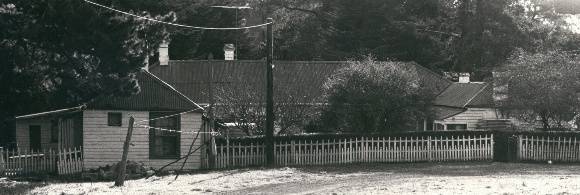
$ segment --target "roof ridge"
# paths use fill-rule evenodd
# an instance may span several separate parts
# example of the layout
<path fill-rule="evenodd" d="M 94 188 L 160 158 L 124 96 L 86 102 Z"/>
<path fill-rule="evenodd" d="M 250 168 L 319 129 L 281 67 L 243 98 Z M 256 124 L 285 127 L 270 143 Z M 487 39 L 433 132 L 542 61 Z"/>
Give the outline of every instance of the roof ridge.
<path fill-rule="evenodd" d="M 419 64 L 414 61 L 410 61 L 411 63 L 417 67 L 421 67 L 420 68 L 425 70 L 432 74 L 436 75 L 440 77 L 448 83 L 450 84 L 453 83 L 453 82 L 446 78 L 444 76 L 437 73 L 430 69 Z"/>
<path fill-rule="evenodd" d="M 143 72 L 147 75 L 148 75 L 156 80 L 162 84 L 162 86 L 164 86 L 177 93 L 178 94 L 187 101 L 194 104 L 199 109 L 200 109 L 204 110 L 205 109 L 198 104 L 186 96 L 182 93 L 180 92 L 174 87 L 161 79 L 153 74 L 146 70 L 141 70 L 141 72 Z"/>
<path fill-rule="evenodd" d="M 488 85 L 489 87 L 489 83 L 485 83 L 487 84 L 485 85 L 477 92 L 462 106 L 465 107 L 470 104 L 473 99 L 475 99 L 475 97 L 477 97 L 481 92 L 487 88 Z"/>

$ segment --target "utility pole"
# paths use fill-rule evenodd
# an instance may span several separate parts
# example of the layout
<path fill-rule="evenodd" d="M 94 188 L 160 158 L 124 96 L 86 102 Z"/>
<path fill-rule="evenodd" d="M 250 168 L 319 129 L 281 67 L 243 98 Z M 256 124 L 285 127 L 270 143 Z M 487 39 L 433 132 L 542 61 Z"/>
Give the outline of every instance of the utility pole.
<path fill-rule="evenodd" d="M 272 65 L 273 57 L 273 18 L 267 18 L 267 36 L 266 48 L 267 52 L 266 65 L 267 98 L 266 103 L 266 135 L 265 139 L 266 149 L 266 161 L 268 166 L 274 165 L 274 139 L 273 135 L 274 129 L 274 118 L 273 107 L 274 103 L 273 96 L 273 63 Z"/>

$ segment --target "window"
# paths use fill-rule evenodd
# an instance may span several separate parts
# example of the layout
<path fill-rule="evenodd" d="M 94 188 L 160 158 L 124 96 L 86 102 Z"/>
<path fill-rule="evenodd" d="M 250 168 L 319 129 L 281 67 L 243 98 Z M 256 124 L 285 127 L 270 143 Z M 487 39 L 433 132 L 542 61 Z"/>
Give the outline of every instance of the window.
<path fill-rule="evenodd" d="M 467 124 L 447 124 L 447 130 L 466 130 L 467 128 Z"/>
<path fill-rule="evenodd" d="M 58 125 L 58 120 L 52 120 L 51 122 L 50 135 L 50 139 L 51 143 L 57 143 L 58 141 L 59 130 Z"/>
<path fill-rule="evenodd" d="M 159 158 L 163 159 L 168 158 L 179 158 L 180 154 L 180 133 L 167 131 L 165 130 L 175 130 L 180 131 L 180 115 L 170 117 L 151 120 L 149 125 L 152 127 L 149 131 L 149 138 L 150 158 Z M 153 119 L 174 114 L 175 113 L 161 112 L 150 112 L 150 119 Z"/>
<path fill-rule="evenodd" d="M 445 130 L 445 126 L 443 124 L 437 123 L 435 125 L 435 130 L 437 131 L 441 131 Z"/>
<path fill-rule="evenodd" d="M 114 112 L 109 112 L 108 115 L 108 126 L 122 126 L 122 113 Z"/>

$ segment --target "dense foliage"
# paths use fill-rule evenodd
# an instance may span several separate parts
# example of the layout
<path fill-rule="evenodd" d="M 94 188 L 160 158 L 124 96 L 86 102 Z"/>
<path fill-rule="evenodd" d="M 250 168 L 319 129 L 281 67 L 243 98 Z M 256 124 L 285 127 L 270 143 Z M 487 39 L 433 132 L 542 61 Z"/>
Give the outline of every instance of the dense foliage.
<path fill-rule="evenodd" d="M 168 34 L 161 25 L 115 14 L 107 11 L 101 10 L 77 0 L 53 0 L 39 1 L 9 0 L 0 3 L 0 82 L 0 120 L 9 120 L 15 115 L 24 114 L 75 105 L 89 100 L 99 95 L 115 94 L 120 95 L 130 95 L 138 92 L 139 87 L 133 73 L 145 65 L 147 58 Z M 150 16 L 163 20 L 172 20 L 174 16 L 169 14 L 164 16 Z M 3 132 L 2 138 L 10 137 L 11 131 Z M 0 127 L 5 130 L 10 128 Z"/>
<path fill-rule="evenodd" d="M 492 70 L 506 61 L 517 48 L 533 53 L 555 50 L 572 52 L 580 50 L 579 36 L 569 31 L 561 13 L 575 14 L 577 4 L 569 0 L 550 2 L 539 0 L 340 0 L 234 0 L 230 1 L 148 0 L 94 0 L 102 4 L 137 14 L 188 25 L 219 27 L 246 26 L 263 23 L 267 17 L 274 17 L 275 58 L 279 60 L 344 60 L 363 55 L 372 54 L 378 60 L 413 61 L 436 71 L 460 71 L 473 72 L 477 80 L 489 77 Z M 154 61 L 155 49 L 162 39 L 170 39 L 170 58 L 175 59 L 222 59 L 224 43 L 237 43 L 237 59 L 262 59 L 264 55 L 264 29 L 225 31 L 191 30 L 157 24 L 114 13 L 78 0 L 5 0 L 0 3 L 0 110 L 0 119 L 9 119 L 16 115 L 76 104 L 102 94 L 130 95 L 138 90 L 138 84 L 133 77 L 133 73 L 143 66 L 148 56 Z M 216 5 L 238 6 L 247 5 L 252 9 L 226 9 L 214 7 Z"/>
<path fill-rule="evenodd" d="M 395 131 L 406 131 L 416 129 L 417 122 L 426 117 L 427 108 L 431 99 L 423 89 L 417 75 L 409 71 L 408 64 L 392 61 L 376 61 L 368 56 L 364 61 L 350 61 L 348 66 L 338 71 L 325 84 L 325 90 L 327 106 L 322 113 L 321 119 L 324 127 L 334 131 L 375 133 Z"/>
<path fill-rule="evenodd" d="M 539 121 L 545 130 L 556 128 L 560 129 L 566 127 L 566 123 L 572 120 L 580 112 L 580 59 L 574 55 L 559 51 L 532 54 L 521 51 L 512 56 L 505 67 L 505 70 L 497 73 L 497 83 L 500 87 L 500 92 L 505 93 L 501 102 L 502 108 L 510 113 L 511 115 L 523 120 L 534 123 Z"/>

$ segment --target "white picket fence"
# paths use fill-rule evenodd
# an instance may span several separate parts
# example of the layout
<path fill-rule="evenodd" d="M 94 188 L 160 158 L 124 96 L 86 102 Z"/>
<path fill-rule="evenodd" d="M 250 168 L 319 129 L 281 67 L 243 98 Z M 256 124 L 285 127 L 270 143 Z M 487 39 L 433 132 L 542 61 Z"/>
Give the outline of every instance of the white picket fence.
<path fill-rule="evenodd" d="M 82 149 L 80 148 L 69 148 L 57 150 L 49 149 L 36 151 L 30 150 L 22 150 L 16 149 L 10 150 L 0 149 L 0 176 L 8 176 L 12 177 L 19 176 L 27 176 L 47 174 L 51 174 L 68 175 L 82 172 L 83 166 Z"/>
<path fill-rule="evenodd" d="M 580 162 L 580 143 L 578 139 L 574 136 L 538 136 L 518 135 L 518 159 L 525 161 L 546 161 L 550 160 L 556 162 Z"/>
<path fill-rule="evenodd" d="M 483 135 L 445 136 L 434 137 L 430 136 L 392 137 L 358 137 L 334 139 L 319 139 L 297 140 L 279 141 L 275 143 L 275 164 L 284 166 L 293 165 L 319 165 L 373 162 L 427 162 L 450 161 L 488 161 L 493 159 L 493 133 Z M 239 142 L 231 145 L 223 144 L 216 145 L 216 153 L 215 157 L 216 168 L 225 168 L 265 165 L 264 145 L 257 143 L 242 144 Z"/>

